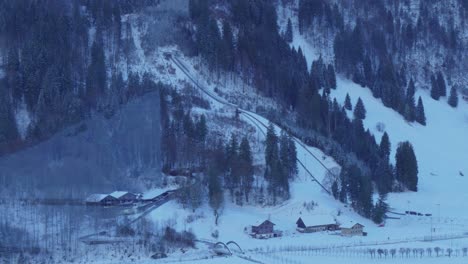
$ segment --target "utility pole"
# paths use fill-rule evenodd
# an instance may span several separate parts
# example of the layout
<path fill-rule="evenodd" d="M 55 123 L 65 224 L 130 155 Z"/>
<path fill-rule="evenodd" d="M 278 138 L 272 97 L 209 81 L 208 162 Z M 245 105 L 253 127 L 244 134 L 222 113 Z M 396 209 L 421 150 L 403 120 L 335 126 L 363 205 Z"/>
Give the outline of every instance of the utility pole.
<path fill-rule="evenodd" d="M 432 217 L 431 215 L 431 219 L 430 232 L 430 237 L 431 243 L 433 240 L 433 234 L 432 236 L 433 232 Z"/>
<path fill-rule="evenodd" d="M 451 219 L 451 234 L 452 238 L 450 240 L 450 248 L 453 248 L 453 219 Z"/>

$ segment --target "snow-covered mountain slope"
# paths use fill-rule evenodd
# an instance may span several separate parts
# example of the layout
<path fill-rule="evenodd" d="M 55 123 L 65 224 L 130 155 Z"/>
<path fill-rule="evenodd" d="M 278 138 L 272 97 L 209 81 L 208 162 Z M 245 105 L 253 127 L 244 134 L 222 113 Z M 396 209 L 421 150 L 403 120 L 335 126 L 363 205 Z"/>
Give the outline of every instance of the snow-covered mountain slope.
<path fill-rule="evenodd" d="M 188 212 L 175 203 L 166 204 L 160 210 L 154 212 L 150 217 L 153 221 L 161 223 L 170 223 L 174 226 L 181 229 L 192 229 L 199 238 L 215 241 L 226 241 L 233 240 L 237 242 L 245 249 L 260 247 L 278 247 L 288 245 L 322 245 L 354 243 L 384 243 L 388 241 L 395 243 L 407 243 L 406 241 L 412 241 L 423 240 L 425 236 L 429 234 L 430 219 L 422 217 L 403 217 L 399 220 L 390 221 L 385 228 L 378 227 L 370 221 L 359 216 L 350 209 L 339 203 L 330 196 L 322 191 L 306 172 L 303 167 L 299 166 L 299 174 L 297 179 L 291 183 L 291 199 L 278 206 L 260 208 L 248 205 L 240 207 L 230 202 L 230 197 L 226 196 L 226 203 L 218 227 L 214 223 L 214 217 L 210 208 L 206 206 L 193 213 Z M 310 216 L 315 218 L 334 217 L 344 226 L 357 222 L 363 223 L 369 233 L 368 237 L 350 238 L 344 239 L 340 237 L 327 234 L 298 234 L 295 229 L 295 222 L 300 215 Z M 265 240 L 260 243 L 246 235 L 242 230 L 247 226 L 259 223 L 265 219 L 271 219 L 279 230 L 284 231 L 285 236 L 280 239 Z M 210 96 L 205 96 L 217 106 L 226 100 L 217 96 L 215 89 L 225 89 L 196 70 L 194 66 L 197 62 L 181 55 L 177 55 L 189 70 L 196 82 L 206 90 Z M 301 146 L 297 144 L 298 152 L 298 158 L 321 182 L 325 174 L 325 169 L 318 164 Z M 459 233 L 465 230 L 466 224 L 460 219 L 456 219 L 456 225 L 450 227 L 442 225 L 443 219 L 437 219 L 434 223 L 438 235 L 450 233 Z M 358 89 L 363 93 L 362 98 L 366 101 L 365 92 L 370 92 L 343 79 L 339 79 L 339 88 L 332 94 L 342 101 L 339 93 L 345 94 L 351 89 Z M 330 157 L 326 157 L 319 149 L 307 148 L 323 159 L 328 169 L 337 166 Z M 263 141 L 265 128 L 242 114 L 243 121 L 249 122 L 257 128 L 257 137 Z M 393 110 L 384 108 L 384 112 L 410 127 Z M 399 197 L 392 194 L 391 205 L 398 210 L 404 210 L 403 205 L 400 201 L 393 202 L 393 197 Z M 366 121 L 366 126 L 375 126 L 373 119 L 370 115 Z M 170 65 L 176 69 L 176 76 L 183 76 L 181 69 L 176 65 Z M 319 204 L 312 210 L 308 210 L 306 206 L 312 202 Z M 219 233 L 218 239 L 211 238 L 211 234 L 217 229 Z M 250 113 L 264 123 L 269 122 L 263 117 Z M 375 100 L 375 108 L 382 108 L 381 103 Z M 419 195 L 417 194 L 407 193 L 401 195 Z M 392 136 L 391 126 L 387 129 Z M 366 105 L 370 113 L 371 105 Z M 376 115 L 377 119 L 383 115 Z"/>
<path fill-rule="evenodd" d="M 336 90 L 332 90 L 331 96 L 343 105 L 346 94 L 350 94 L 354 106 L 359 96 L 363 101 L 367 110 L 367 115 L 363 125 L 372 132 L 379 142 L 383 132 L 377 130 L 377 123 L 383 123 L 392 143 L 392 159 L 394 157 L 398 143 L 404 141 L 410 141 L 414 146 L 419 168 L 419 175 L 418 192 L 392 193 L 389 197 L 390 206 L 399 211 L 411 210 L 447 218 L 461 220 L 460 217 L 465 217 L 466 207 L 463 202 L 468 198 L 466 190 L 468 183 L 467 174 L 468 176 L 468 103 L 461 99 L 457 108 L 451 108 L 447 103 L 447 98 L 443 97 L 438 101 L 433 100 L 427 91 L 421 88 L 417 90 L 415 98 L 421 97 L 424 103 L 427 122 L 426 127 L 416 123 L 407 123 L 403 117 L 392 109 L 385 107 L 380 100 L 373 97 L 371 91 L 341 77 L 338 77 Z M 319 55 L 312 45 L 308 42 L 306 37 L 300 35 L 297 28 L 297 23 L 293 23 L 294 35 L 292 45 L 297 49 L 301 46 L 309 66 Z M 288 16 L 292 15 L 288 10 L 278 11 L 280 26 L 284 28 Z M 348 111 L 349 116 L 352 117 L 352 112 Z"/>
<path fill-rule="evenodd" d="M 373 97 L 369 89 L 361 87 L 347 80 L 338 78 L 338 89 L 332 91 L 331 96 L 336 98 L 340 103 L 344 103 L 345 96 L 348 92 L 354 106 L 359 96 L 363 101 L 367 110 L 367 116 L 363 124 L 380 140 L 383 133 L 377 130 L 377 123 L 383 123 L 392 143 L 392 157 L 394 157 L 399 142 L 410 141 L 414 146 L 419 168 L 418 193 L 394 193 L 389 196 L 390 205 L 400 211 L 411 210 L 431 213 L 438 216 L 439 204 L 441 216 L 461 217 L 466 215 L 466 207 L 464 203 L 468 198 L 466 190 L 468 183 L 468 131 L 468 104 L 462 100 L 457 108 L 451 108 L 444 97 L 438 101 L 433 100 L 426 91 L 419 89 L 415 97 L 421 96 L 424 102 L 427 121 L 426 127 L 416 123 L 407 123 L 400 114 L 389 108 L 384 107 L 381 101 Z M 349 117 L 353 112 L 349 111 Z"/>
<path fill-rule="evenodd" d="M 414 145 L 419 164 L 419 192 L 411 192 L 391 194 L 388 199 L 393 211 L 402 212 L 409 210 L 430 214 L 434 217 L 420 216 L 397 216 L 401 219 L 388 220 L 384 228 L 378 227 L 368 220 L 364 219 L 323 192 L 311 179 L 301 166 L 297 180 L 291 183 L 291 199 L 278 206 L 260 208 L 248 205 L 240 207 L 230 202 L 230 198 L 226 196 L 226 204 L 218 226 L 214 225 L 214 217 L 210 208 L 206 206 L 192 214 L 175 203 L 168 203 L 149 217 L 154 221 L 161 223 L 168 223 L 180 229 L 192 229 L 199 238 L 212 241 L 236 241 L 245 249 L 273 247 L 281 247 L 291 245 L 328 245 L 345 244 L 352 245 L 356 243 L 365 245 L 387 243 L 401 245 L 421 247 L 418 241 L 424 241 L 432 232 L 434 238 L 449 234 L 462 234 L 468 227 L 463 215 L 465 210 L 460 201 L 466 198 L 464 178 L 459 173 L 467 174 L 466 159 L 468 124 L 468 105 L 462 101 L 457 109 L 450 108 L 443 99 L 438 102 L 431 99 L 425 90 L 418 90 L 417 95 L 422 97 L 426 109 L 427 127 L 407 122 L 398 114 L 394 110 L 384 107 L 380 100 L 374 99 L 368 88 L 363 88 L 339 76 L 337 90 L 332 90 L 332 97 L 343 103 L 345 95 L 349 93 L 354 104 L 358 97 L 362 98 L 367 109 L 367 116 L 363 124 L 372 131 L 379 141 L 382 134 L 376 127 L 377 123 L 383 123 L 392 143 L 392 157 L 399 141 L 409 140 Z M 306 215 L 318 218 L 330 216 L 335 217 L 345 226 L 355 222 L 363 223 L 369 235 L 366 237 L 344 238 L 324 233 L 318 234 L 300 234 L 295 231 L 295 222 L 300 215 Z M 241 83 L 230 83 L 228 89 L 204 73 L 198 60 L 185 57 L 179 54 L 179 58 L 188 67 L 198 83 L 214 96 L 221 95 L 231 101 L 223 91 L 234 93 L 242 93 Z M 260 223 L 263 219 L 271 219 L 279 230 L 284 231 L 285 237 L 260 242 L 249 237 L 242 231 L 246 226 Z M 301 47 L 309 65 L 318 55 L 306 38 L 299 35 L 296 26 L 293 44 L 296 48 Z M 325 171 L 298 145 L 298 157 L 312 173 L 322 179 Z M 257 127 L 257 137 L 261 138 L 265 128 L 244 116 L 243 120 Z M 170 67 L 175 69 L 175 75 L 190 82 L 179 68 L 171 62 L 167 62 Z M 338 165 L 316 149 L 310 148 L 320 157 L 330 161 L 327 165 L 331 168 Z M 464 238 L 451 243 L 450 246 L 462 247 L 468 243 Z M 319 205 L 309 212 L 307 204 L 313 201 Z M 216 240 L 210 236 L 215 230 L 219 231 L 219 236 Z M 429 246 L 439 245 L 449 247 L 446 243 L 432 242 Z M 252 103 L 261 102 L 261 98 L 251 99 Z M 262 117 L 255 115 L 255 117 L 266 122 Z M 214 105 L 221 104 L 214 100 Z"/>

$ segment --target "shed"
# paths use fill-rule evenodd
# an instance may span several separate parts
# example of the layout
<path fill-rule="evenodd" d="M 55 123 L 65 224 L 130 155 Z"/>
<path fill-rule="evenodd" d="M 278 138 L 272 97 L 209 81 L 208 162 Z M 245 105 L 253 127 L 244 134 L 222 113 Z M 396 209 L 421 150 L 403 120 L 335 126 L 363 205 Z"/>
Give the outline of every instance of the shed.
<path fill-rule="evenodd" d="M 314 216 L 306 217 L 302 216 L 297 219 L 296 223 L 297 229 L 300 232 L 309 233 L 313 232 L 328 231 L 335 231 L 339 229 L 339 225 L 338 225 L 333 217 L 326 215 L 318 215 Z"/>

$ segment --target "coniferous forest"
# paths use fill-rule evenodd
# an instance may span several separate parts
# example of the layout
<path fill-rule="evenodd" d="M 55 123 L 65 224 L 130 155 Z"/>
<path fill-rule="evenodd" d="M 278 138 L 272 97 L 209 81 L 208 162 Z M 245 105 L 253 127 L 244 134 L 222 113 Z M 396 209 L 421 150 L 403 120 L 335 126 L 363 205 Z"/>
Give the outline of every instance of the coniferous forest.
<path fill-rule="evenodd" d="M 251 138 L 233 132 L 229 137 L 213 136 L 207 115 L 190 112 L 193 106 L 209 111 L 211 104 L 199 96 L 191 97 L 190 102 L 173 87 L 157 82 L 150 73 L 133 71 L 135 43 L 129 17 L 159 4 L 158 0 L 121 0 L 115 1 L 69 0 L 22 0 L 18 1 L 0 1 L 0 43 L 3 73 L 0 79 L 0 155 L 6 155 L 44 142 L 63 129 L 99 114 L 109 118 L 115 115 L 123 105 L 150 92 L 156 92 L 160 95 L 161 123 L 161 167 L 164 174 L 176 174 L 187 167 L 206 176 L 199 186 L 191 184 L 180 200 L 194 208 L 202 202 L 196 196 L 206 186 L 210 205 L 217 215 L 225 197 L 219 193 L 226 190 L 237 204 L 252 202 L 255 176 L 260 177 L 267 183 L 263 190 L 275 204 L 290 198 L 290 183 L 298 174 L 297 152 L 293 137 L 321 150 L 341 164 L 341 170 L 333 175 L 330 191 L 336 200 L 349 204 L 362 215 L 380 222 L 385 211 L 385 195 L 391 192 L 418 191 L 418 160 L 411 142 L 391 142 L 387 132 L 378 140 L 364 125 L 369 110 L 364 99 L 347 94 L 343 103 L 329 96 L 338 86 L 339 78 L 345 78 L 370 89 L 372 95 L 412 124 L 425 126 L 428 122 L 422 97 L 418 96 L 418 89 L 426 89 L 433 100 L 444 101 L 456 109 L 466 92 L 463 70 L 467 68 L 465 39 L 468 8 L 465 0 L 452 0 L 458 11 L 451 18 L 441 1 L 421 1 L 417 7 L 410 1 L 354 0 L 343 3 L 325 0 L 299 0 L 297 9 L 282 28 L 278 25 L 278 6 L 290 6 L 293 1 L 241 0 L 233 1 L 211 0 L 188 0 L 188 15 L 175 18 L 173 36 L 168 43 L 177 45 L 189 57 L 198 56 L 215 79 L 221 76 L 236 76 L 253 88 L 258 96 L 270 99 L 279 106 L 279 110 L 257 107 L 258 112 L 283 129 L 278 131 L 270 124 L 266 132 L 264 168 L 261 175 L 255 170 Z M 321 52 L 313 62 L 307 62 L 303 49 L 294 47 L 294 34 L 308 35 Z M 32 113 L 27 127 L 22 126 L 21 111 Z M 142 45 L 151 50 L 152 43 L 146 40 Z M 378 193 L 381 199 L 375 204 L 373 196 Z M 418 9 L 417 21 L 410 15 Z M 429 10 L 435 9 L 442 13 L 438 16 Z M 393 157 L 391 145 L 397 149 Z"/>

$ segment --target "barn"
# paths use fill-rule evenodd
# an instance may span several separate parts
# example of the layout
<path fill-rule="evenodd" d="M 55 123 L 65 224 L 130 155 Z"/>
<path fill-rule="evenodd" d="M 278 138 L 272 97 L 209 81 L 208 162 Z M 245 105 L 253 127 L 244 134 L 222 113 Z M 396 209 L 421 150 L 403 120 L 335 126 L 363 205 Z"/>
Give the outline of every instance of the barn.
<path fill-rule="evenodd" d="M 131 204 L 135 203 L 138 199 L 138 195 L 130 192 L 124 191 L 115 191 L 110 194 L 110 196 L 111 196 L 118 200 L 118 203 L 121 204 Z"/>
<path fill-rule="evenodd" d="M 255 238 L 259 238 L 261 239 L 274 237 L 278 237 L 282 235 L 282 232 L 274 229 L 275 224 L 269 220 L 264 220 L 261 224 L 256 226 L 252 226 L 248 229 L 251 236 Z"/>
<path fill-rule="evenodd" d="M 86 198 L 86 204 L 89 205 L 99 205 L 106 206 L 115 205 L 119 203 L 118 199 L 110 195 L 106 194 L 92 194 Z"/>
<path fill-rule="evenodd" d="M 327 231 L 335 231 L 339 229 L 339 225 L 336 222 L 331 216 L 319 215 L 318 216 L 314 216 L 308 217 L 303 216 L 299 217 L 297 221 L 296 222 L 297 230 L 302 233 L 309 233 Z"/>
<path fill-rule="evenodd" d="M 275 224 L 268 220 L 265 220 L 264 222 L 257 226 L 252 226 L 252 232 L 256 234 L 268 234 L 273 233 L 274 227 Z"/>

